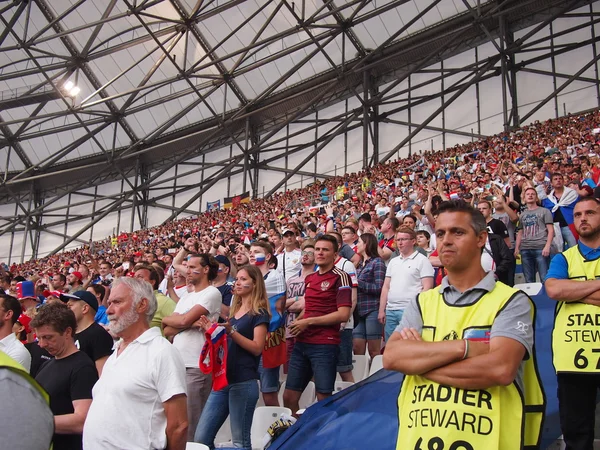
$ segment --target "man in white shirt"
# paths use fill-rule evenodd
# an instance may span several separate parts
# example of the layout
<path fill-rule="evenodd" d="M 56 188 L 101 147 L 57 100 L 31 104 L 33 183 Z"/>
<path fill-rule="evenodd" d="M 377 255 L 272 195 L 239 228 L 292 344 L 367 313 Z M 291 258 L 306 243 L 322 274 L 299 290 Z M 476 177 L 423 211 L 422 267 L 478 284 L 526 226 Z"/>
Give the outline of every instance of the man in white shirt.
<path fill-rule="evenodd" d="M 298 248 L 296 236 L 294 230 L 285 228 L 282 230 L 284 250 L 276 256 L 278 261 L 277 268 L 278 272 L 282 274 L 286 281 L 298 273 L 298 271 L 302 268 L 301 261 L 301 250 Z"/>
<path fill-rule="evenodd" d="M 18 300 L 12 296 L 0 293 L 0 350 L 5 353 L 23 366 L 28 373 L 30 371 L 31 363 L 31 356 L 29 352 L 21 342 L 16 337 L 12 330 L 14 325 L 18 320 L 21 313 L 21 306 Z"/>
<path fill-rule="evenodd" d="M 167 338 L 172 338 L 173 345 L 179 350 L 186 367 L 186 379 L 188 398 L 187 406 L 189 426 L 188 431 L 188 441 L 193 441 L 195 430 L 212 387 L 212 374 L 203 374 L 199 367 L 200 354 L 205 342 L 204 332 L 193 324 L 202 316 L 206 316 L 211 322 L 217 322 L 221 306 L 221 292 L 210 283 L 216 278 L 219 269 L 219 265 L 213 256 L 206 254 L 200 254 L 192 253 L 187 256 L 187 284 L 193 286 L 193 291 L 184 293 L 178 302 L 173 314 L 162 319 L 163 330 Z M 188 252 L 185 248 L 180 252 Z"/>
<path fill-rule="evenodd" d="M 185 366 L 178 351 L 164 338 L 157 327 L 150 328 L 149 324 L 157 308 L 152 286 L 144 280 L 126 277 L 120 277 L 114 282 L 108 303 L 107 313 L 110 319 L 109 330 L 120 338 L 115 350 L 105 363 L 101 379 L 93 387 L 93 400 L 86 419 L 83 432 L 83 447 L 87 450 L 115 450 L 162 449 L 185 450 L 188 424 L 186 401 Z"/>
<path fill-rule="evenodd" d="M 427 257 L 415 250 L 416 236 L 415 231 L 407 227 L 400 227 L 396 234 L 396 244 L 400 255 L 392 259 L 386 269 L 386 275 L 380 298 L 379 321 L 385 325 L 385 338 L 386 342 L 400 322 L 405 308 L 418 294 L 433 287 L 434 270 Z"/>

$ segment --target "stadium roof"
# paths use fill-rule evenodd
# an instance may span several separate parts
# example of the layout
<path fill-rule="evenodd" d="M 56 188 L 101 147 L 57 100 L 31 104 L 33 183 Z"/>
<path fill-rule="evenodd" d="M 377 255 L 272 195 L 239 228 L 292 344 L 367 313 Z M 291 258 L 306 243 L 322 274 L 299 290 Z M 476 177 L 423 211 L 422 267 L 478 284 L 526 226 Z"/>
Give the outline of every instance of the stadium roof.
<path fill-rule="evenodd" d="M 94 179 L 94 184 L 124 177 L 141 164 L 151 172 L 233 143 L 245 152 L 259 151 L 258 147 L 243 148 L 249 126 L 264 133 L 282 123 L 362 92 L 366 75 L 375 87 L 401 79 L 411 72 L 499 37 L 504 20 L 513 32 L 544 21 L 591 2 L 584 0 L 333 0 L 103 0 L 17 0 L 0 3 L 0 201 L 9 203 L 16 193 L 34 190 L 60 192 Z"/>

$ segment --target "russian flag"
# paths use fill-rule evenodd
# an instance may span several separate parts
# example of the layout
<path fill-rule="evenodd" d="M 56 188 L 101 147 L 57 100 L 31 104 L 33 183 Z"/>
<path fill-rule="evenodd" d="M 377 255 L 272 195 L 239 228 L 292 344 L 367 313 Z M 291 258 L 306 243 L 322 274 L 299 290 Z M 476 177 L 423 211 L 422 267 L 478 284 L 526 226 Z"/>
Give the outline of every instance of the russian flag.
<path fill-rule="evenodd" d="M 261 265 L 265 264 L 266 257 L 265 254 L 256 254 L 255 257 L 255 264 L 257 265 Z"/>

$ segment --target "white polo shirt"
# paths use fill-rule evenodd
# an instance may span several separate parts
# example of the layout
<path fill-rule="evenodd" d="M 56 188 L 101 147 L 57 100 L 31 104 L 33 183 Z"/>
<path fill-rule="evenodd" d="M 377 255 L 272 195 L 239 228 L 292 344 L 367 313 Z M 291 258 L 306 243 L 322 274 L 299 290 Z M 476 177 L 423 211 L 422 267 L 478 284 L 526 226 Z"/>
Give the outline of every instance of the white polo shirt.
<path fill-rule="evenodd" d="M 403 310 L 422 290 L 422 279 L 428 277 L 434 278 L 434 270 L 427 257 L 416 251 L 406 258 L 401 255 L 390 260 L 386 270 L 386 278 L 390 277 L 390 288 L 388 294 L 386 310 Z"/>
<path fill-rule="evenodd" d="M 0 350 L 5 353 L 24 367 L 27 372 L 29 372 L 31 367 L 31 355 L 22 343 L 17 339 L 15 334 L 11 332 L 4 338 L 0 342 Z"/>
<path fill-rule="evenodd" d="M 209 313 L 207 318 L 213 322 L 217 322 L 219 315 L 222 302 L 222 297 L 220 292 L 215 286 L 209 286 L 199 292 L 187 292 L 178 300 L 174 313 L 185 314 L 191 310 L 195 305 L 199 305 L 205 308 Z M 205 338 L 204 331 L 194 327 L 182 331 L 174 336 L 173 343 L 174 347 L 178 349 L 187 368 L 195 368 L 199 370 L 199 359 L 202 348 L 205 342 Z"/>
<path fill-rule="evenodd" d="M 177 395 L 186 393 L 186 374 L 184 364 L 178 351 L 163 337 L 158 327 L 151 327 L 126 347 L 118 357 L 118 349 L 122 341 L 118 342 L 115 350 L 106 361 L 101 377 L 92 390 L 93 402 L 88 412 L 83 431 L 83 447 L 87 450 L 134 450 L 163 449 L 167 447 L 166 427 L 167 423 L 163 403 Z"/>

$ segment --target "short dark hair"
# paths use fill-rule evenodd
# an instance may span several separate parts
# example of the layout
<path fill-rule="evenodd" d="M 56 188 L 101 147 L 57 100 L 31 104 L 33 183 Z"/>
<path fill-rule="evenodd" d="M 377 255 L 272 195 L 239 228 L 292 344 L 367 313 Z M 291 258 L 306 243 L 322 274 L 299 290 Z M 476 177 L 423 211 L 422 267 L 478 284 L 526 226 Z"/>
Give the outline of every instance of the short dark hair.
<path fill-rule="evenodd" d="M 10 311 L 13 313 L 11 318 L 12 326 L 17 322 L 19 317 L 22 312 L 22 308 L 18 300 L 13 296 L 2 293 L 0 293 L 0 297 L 3 301 L 3 307 L 7 312 Z"/>
<path fill-rule="evenodd" d="M 336 238 L 339 247 L 340 246 L 341 246 L 343 242 L 343 240 L 341 234 L 335 231 L 329 231 L 331 232 L 327 232 L 327 234 L 332 236 Z"/>
<path fill-rule="evenodd" d="M 482 232 L 487 230 L 487 224 L 483 215 L 480 211 L 474 208 L 469 204 L 462 200 L 449 200 L 441 203 L 437 210 L 437 214 L 459 212 L 469 214 L 471 218 L 471 226 L 477 235 L 478 235 Z"/>
<path fill-rule="evenodd" d="M 403 222 L 404 220 L 404 219 L 408 218 L 412 219 L 415 224 L 417 224 L 418 220 L 417 217 L 411 214 L 407 214 L 409 215 L 405 215 L 402 219 Z"/>
<path fill-rule="evenodd" d="M 150 279 L 153 285 L 153 289 L 156 290 L 160 284 L 162 280 L 159 273 L 158 272 L 152 265 L 146 264 L 137 264 L 134 268 L 134 273 L 138 271 L 139 270 L 145 270 L 149 271 L 150 275 Z"/>
<path fill-rule="evenodd" d="M 38 312 L 31 322 L 31 328 L 38 328 L 42 326 L 51 326 L 56 331 L 62 334 L 70 327 L 72 330 L 72 335 L 74 335 L 76 331 L 77 325 L 76 319 L 74 314 L 67 305 L 61 302 L 53 302 L 44 305 L 38 309 Z"/>
<path fill-rule="evenodd" d="M 362 220 L 369 223 L 371 222 L 371 215 L 368 213 L 363 213 L 359 218 L 359 220 Z"/>
<path fill-rule="evenodd" d="M 399 220 L 395 217 L 388 217 L 387 220 L 389 220 L 393 230 L 395 231 L 400 225 L 400 224 Z"/>
<path fill-rule="evenodd" d="M 313 223 L 311 222 L 307 224 L 306 229 L 311 232 L 316 232 L 317 230 L 316 225 Z"/>
<path fill-rule="evenodd" d="M 550 177 L 551 180 L 556 177 L 560 177 L 564 179 L 564 175 L 562 173 L 558 172 L 553 172 Z"/>
<path fill-rule="evenodd" d="M 93 289 L 96 294 L 100 296 L 100 302 L 102 302 L 103 301 L 106 294 L 106 290 L 104 286 L 100 284 L 91 284 L 89 287 Z"/>
<path fill-rule="evenodd" d="M 337 240 L 334 236 L 326 234 L 327 235 L 322 235 L 318 237 L 315 241 L 315 246 L 318 241 L 326 241 L 332 243 L 334 252 L 338 253 L 339 247 Z"/>
<path fill-rule="evenodd" d="M 187 259 L 194 258 L 198 258 L 202 259 L 204 263 L 203 266 L 209 267 L 208 278 L 209 281 L 213 281 L 217 277 L 219 269 L 219 264 L 215 258 L 211 255 L 207 253 L 195 253 L 189 255 Z"/>
<path fill-rule="evenodd" d="M 273 255 L 274 253 L 273 246 L 268 242 L 260 241 L 256 241 L 251 243 L 251 247 L 254 246 L 262 248 L 265 252 L 266 254 Z"/>
<path fill-rule="evenodd" d="M 64 274 L 60 273 L 55 273 L 54 275 L 59 277 L 60 281 L 64 283 L 68 282 L 67 281 L 66 276 Z"/>
<path fill-rule="evenodd" d="M 416 233 L 417 236 L 421 235 L 425 237 L 428 241 L 430 241 L 431 235 L 427 230 L 418 230 Z"/>
<path fill-rule="evenodd" d="M 346 225 L 342 229 L 342 231 L 348 229 L 346 230 L 351 230 L 353 234 L 356 234 L 356 231 L 354 227 Z"/>

